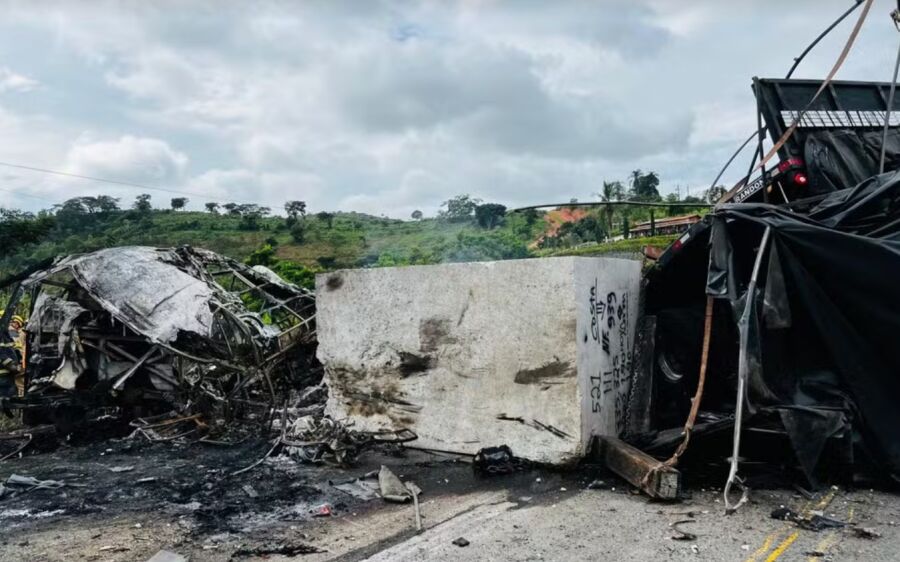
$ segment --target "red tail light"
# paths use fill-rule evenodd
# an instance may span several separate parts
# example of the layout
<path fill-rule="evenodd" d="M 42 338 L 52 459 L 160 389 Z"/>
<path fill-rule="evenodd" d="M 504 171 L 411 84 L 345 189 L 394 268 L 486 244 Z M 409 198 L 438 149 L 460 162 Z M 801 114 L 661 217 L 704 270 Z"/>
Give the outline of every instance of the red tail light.
<path fill-rule="evenodd" d="M 804 161 L 799 158 L 790 158 L 783 161 L 778 164 L 778 168 L 779 172 L 783 173 L 792 168 L 804 167 Z"/>
<path fill-rule="evenodd" d="M 796 172 L 793 177 L 793 181 L 796 185 L 801 186 L 806 186 L 808 182 L 808 178 L 806 174 L 802 172 Z"/>

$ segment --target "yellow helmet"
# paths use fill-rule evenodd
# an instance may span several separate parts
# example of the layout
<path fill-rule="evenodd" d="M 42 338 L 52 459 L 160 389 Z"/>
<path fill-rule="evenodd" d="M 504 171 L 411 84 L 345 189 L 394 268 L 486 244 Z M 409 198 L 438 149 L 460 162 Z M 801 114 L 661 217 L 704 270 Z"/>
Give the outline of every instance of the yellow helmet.
<path fill-rule="evenodd" d="M 18 315 L 14 315 L 11 319 L 11 323 L 17 322 L 24 327 L 25 323 L 25 322 L 22 316 Z"/>

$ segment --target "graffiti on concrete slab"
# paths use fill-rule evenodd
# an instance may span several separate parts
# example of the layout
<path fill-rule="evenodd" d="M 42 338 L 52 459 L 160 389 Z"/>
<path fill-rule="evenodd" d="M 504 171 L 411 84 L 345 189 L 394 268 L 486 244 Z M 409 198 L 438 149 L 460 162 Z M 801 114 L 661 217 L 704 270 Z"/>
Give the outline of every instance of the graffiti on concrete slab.
<path fill-rule="evenodd" d="M 630 316 L 628 291 L 611 291 L 602 296 L 599 292 L 597 279 L 590 289 L 588 301 L 590 316 L 592 340 L 600 346 L 603 354 L 607 359 L 597 373 L 590 378 L 591 413 L 601 413 L 605 404 L 611 404 L 614 409 L 616 430 L 620 430 L 624 426 L 632 358 L 632 351 L 628 343 L 628 331 Z M 604 398 L 612 392 L 611 400 Z"/>

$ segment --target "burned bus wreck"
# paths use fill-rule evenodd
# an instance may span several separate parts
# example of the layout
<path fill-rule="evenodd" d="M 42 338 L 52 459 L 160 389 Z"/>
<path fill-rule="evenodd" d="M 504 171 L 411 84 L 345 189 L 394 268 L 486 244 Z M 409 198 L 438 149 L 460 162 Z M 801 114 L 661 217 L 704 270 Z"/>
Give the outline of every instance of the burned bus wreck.
<path fill-rule="evenodd" d="M 315 303 L 313 293 L 288 283 L 262 266 L 250 267 L 208 251 L 186 247 L 170 249 L 122 247 L 62 258 L 22 280 L 14 292 L 14 299 L 28 298 L 31 309 L 27 326 L 26 371 L 27 389 L 24 396 L 4 399 L 3 409 L 23 409 L 29 423 L 50 422 L 65 427 L 106 413 L 129 419 L 176 410 L 180 415 L 199 414 L 210 420 L 268 412 L 284 391 L 315 385 L 320 377 L 315 361 Z"/>

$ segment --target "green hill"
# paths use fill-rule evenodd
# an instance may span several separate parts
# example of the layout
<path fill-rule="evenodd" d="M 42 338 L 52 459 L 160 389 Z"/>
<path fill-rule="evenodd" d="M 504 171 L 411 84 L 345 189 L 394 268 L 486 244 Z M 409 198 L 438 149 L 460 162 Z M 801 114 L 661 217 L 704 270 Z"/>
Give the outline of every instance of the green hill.
<path fill-rule="evenodd" d="M 240 260 L 273 265 L 282 261 L 311 270 L 356 267 L 437 263 L 447 261 L 462 261 L 527 257 L 532 254 L 527 246 L 544 232 L 545 224 L 540 218 L 511 214 L 497 228 L 489 229 L 479 228 L 472 220 L 458 221 L 439 219 L 404 221 L 354 213 L 336 213 L 327 220 L 316 216 L 308 216 L 293 223 L 282 217 L 259 218 L 250 224 L 243 217 L 196 212 L 154 211 L 143 213 L 132 211 L 114 211 L 107 213 L 88 214 L 73 220 L 46 216 L 46 229 L 42 232 L 39 226 L 42 216 L 32 217 L 8 228 L 12 233 L 4 233 L 0 227 L 0 243 L 5 251 L 0 259 L 0 273 L 4 276 L 50 257 L 123 245 L 176 246 L 186 244 L 209 249 Z M 29 225 L 36 232 L 29 232 L 21 225 Z"/>
<path fill-rule="evenodd" d="M 252 209 L 241 214 L 163 210 L 119 210 L 113 205 L 103 210 L 101 196 L 81 205 L 72 200 L 50 212 L 33 214 L 0 208 L 0 279 L 50 257 L 125 245 L 142 245 L 162 247 L 185 245 L 206 248 L 254 265 L 267 265 L 294 282 L 310 286 L 315 272 L 339 268 L 430 264 L 446 262 L 507 259 L 563 255 L 636 255 L 644 244 L 666 245 L 673 237 L 641 238 L 602 243 L 611 227 L 639 218 L 638 209 L 629 216 L 607 215 L 600 207 L 588 210 L 568 206 L 549 212 L 505 213 L 502 206 L 488 204 L 480 207 L 495 207 L 493 216 L 479 216 L 473 207 L 460 216 L 414 220 L 400 220 L 355 213 L 320 213 L 292 218 L 266 217 Z"/>

